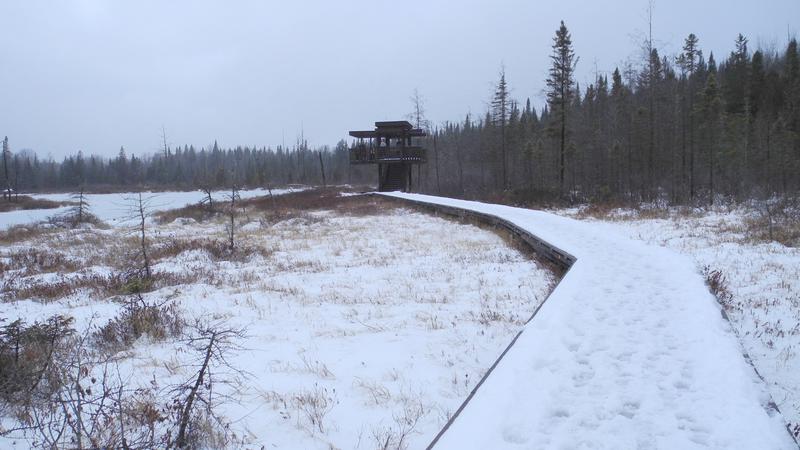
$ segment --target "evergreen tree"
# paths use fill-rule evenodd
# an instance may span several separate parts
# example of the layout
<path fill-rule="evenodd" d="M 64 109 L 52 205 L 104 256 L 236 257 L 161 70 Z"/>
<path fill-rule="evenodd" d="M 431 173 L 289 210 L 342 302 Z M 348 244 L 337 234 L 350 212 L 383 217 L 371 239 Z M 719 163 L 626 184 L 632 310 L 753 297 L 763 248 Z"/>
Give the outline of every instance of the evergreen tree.
<path fill-rule="evenodd" d="M 500 78 L 496 87 L 491 104 L 491 120 L 493 125 L 499 128 L 500 134 L 500 149 L 502 169 L 501 170 L 502 189 L 506 190 L 509 188 L 507 171 L 508 161 L 506 146 L 506 130 L 509 119 L 509 92 L 505 77 L 505 68 L 501 66 Z"/>
<path fill-rule="evenodd" d="M 564 192 L 565 168 L 568 111 L 571 105 L 573 96 L 574 72 L 577 62 L 572 46 L 571 35 L 562 20 L 553 40 L 552 53 L 550 57 L 552 65 L 546 82 L 548 88 L 547 97 L 551 113 L 557 122 L 559 141 L 559 187 L 562 193 Z"/>
<path fill-rule="evenodd" d="M 695 194 L 695 148 L 694 141 L 695 113 L 694 96 L 695 92 L 694 83 L 695 75 L 700 67 L 702 58 L 702 54 L 698 47 L 699 40 L 695 34 L 691 33 L 686 38 L 681 56 L 681 66 L 685 73 L 686 79 L 686 103 L 683 114 L 684 117 L 688 123 L 688 139 L 687 143 L 689 148 L 689 198 L 693 201 Z"/>
<path fill-rule="evenodd" d="M 709 58 L 709 69 L 705 86 L 702 97 L 701 112 L 703 119 L 703 126 L 705 133 L 706 153 L 707 157 L 708 169 L 709 203 L 712 206 L 714 202 L 715 190 L 714 180 L 715 172 L 715 164 L 717 157 L 717 151 L 719 135 L 719 123 L 721 118 L 722 106 L 717 81 L 717 71 L 712 52 Z"/>

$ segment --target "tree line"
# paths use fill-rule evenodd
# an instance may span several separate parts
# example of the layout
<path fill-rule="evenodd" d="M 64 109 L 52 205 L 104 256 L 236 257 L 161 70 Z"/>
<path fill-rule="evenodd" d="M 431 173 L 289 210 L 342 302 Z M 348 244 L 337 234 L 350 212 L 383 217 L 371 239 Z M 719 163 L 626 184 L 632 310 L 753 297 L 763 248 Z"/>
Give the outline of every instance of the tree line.
<path fill-rule="evenodd" d="M 84 187 L 127 188 L 140 186 L 182 188 L 227 188 L 232 184 L 255 187 L 260 186 L 298 184 L 316 185 L 354 183 L 361 184 L 370 182 L 372 173 L 349 166 L 348 147 L 346 141 L 341 141 L 333 148 L 326 146 L 312 148 L 303 140 L 290 147 L 239 147 L 223 149 L 216 143 L 200 149 L 188 145 L 174 148 L 167 146 L 157 153 L 138 156 L 127 153 L 123 147 L 113 159 L 95 155 L 85 156 L 82 151 L 66 157 L 61 161 L 40 158 L 30 150 L 11 152 L 6 138 L 4 142 L 4 176 L 6 192 L 33 192 L 47 190 L 74 190 Z"/>
<path fill-rule="evenodd" d="M 797 43 L 793 38 L 783 50 L 749 50 L 747 38 L 739 34 L 729 55 L 720 61 L 711 52 L 706 59 L 696 34 L 687 35 L 679 55 L 661 55 L 649 36 L 643 46 L 646 57 L 606 74 L 597 74 L 593 82 L 582 89 L 573 76 L 578 59 L 573 50 L 570 32 L 562 21 L 553 38 L 545 106 L 537 113 L 528 99 L 523 105 L 510 97 L 508 80 L 503 69 L 484 115 L 446 123 L 433 129 L 426 143 L 430 157 L 422 175 L 422 191 L 457 196 L 481 196 L 494 193 L 517 199 L 558 198 L 563 200 L 634 201 L 662 200 L 682 204 L 713 203 L 715 199 L 794 194 L 800 189 L 800 66 Z"/>
<path fill-rule="evenodd" d="M 413 92 L 410 119 L 431 132 L 423 144 L 428 148 L 428 163 L 420 167 L 417 189 L 430 193 L 472 197 L 499 195 L 514 199 L 557 199 L 571 201 L 666 201 L 683 204 L 713 203 L 715 199 L 795 194 L 800 188 L 800 60 L 795 38 L 782 49 L 750 51 L 747 38 L 739 34 L 730 53 L 719 61 L 712 52 L 706 58 L 697 35 L 688 34 L 678 55 L 661 55 L 650 34 L 643 42 L 643 57 L 605 74 L 596 74 L 593 82 L 583 88 L 574 80 L 578 61 L 567 26 L 562 22 L 553 36 L 545 104 L 538 112 L 527 99 L 523 104 L 513 97 L 503 68 L 485 114 L 429 127 L 419 91 Z M 138 157 L 121 150 L 115 159 L 84 155 L 80 152 L 61 161 L 41 160 L 32 151 L 10 152 L 7 137 L 3 142 L 3 172 L 6 193 L 103 185 L 122 187 L 138 186 L 201 187 L 256 186 L 290 184 L 375 184 L 375 168 L 349 166 L 348 142 L 311 149 L 302 138 L 293 147 L 242 147 L 222 149 L 216 144 L 198 150 L 191 146 L 169 148 L 164 137 L 163 149 L 155 154 Z"/>

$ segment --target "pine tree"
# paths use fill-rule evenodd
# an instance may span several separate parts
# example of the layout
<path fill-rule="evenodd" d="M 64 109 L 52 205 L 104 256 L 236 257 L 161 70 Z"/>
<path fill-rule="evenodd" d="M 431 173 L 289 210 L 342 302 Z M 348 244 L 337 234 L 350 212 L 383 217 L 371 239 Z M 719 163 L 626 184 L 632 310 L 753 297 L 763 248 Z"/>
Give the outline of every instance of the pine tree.
<path fill-rule="evenodd" d="M 564 192 L 566 144 L 568 111 L 572 104 L 574 79 L 573 78 L 574 72 L 577 62 L 572 46 L 571 35 L 562 20 L 553 40 L 551 59 L 552 65 L 546 82 L 548 87 L 547 98 L 551 113 L 558 122 L 559 138 L 559 187 L 562 193 Z"/>
<path fill-rule="evenodd" d="M 712 53 L 709 58 L 709 66 L 707 79 L 702 98 L 702 114 L 705 133 L 706 147 L 708 166 L 709 204 L 714 205 L 715 186 L 714 184 L 715 168 L 715 164 L 717 157 L 717 151 L 719 135 L 719 122 L 721 118 L 722 108 L 722 104 L 718 87 L 717 76 L 717 69 Z"/>
<path fill-rule="evenodd" d="M 507 170 L 508 162 L 506 147 L 506 130 L 509 120 L 509 92 L 505 77 L 505 68 L 501 66 L 500 78 L 496 87 L 491 104 L 491 117 L 492 123 L 495 127 L 499 127 L 500 133 L 501 158 L 502 168 L 501 172 L 502 180 L 502 189 L 505 190 L 509 189 Z"/>
<path fill-rule="evenodd" d="M 782 153 L 781 174 L 782 189 L 785 193 L 789 188 L 789 173 L 795 173 L 794 181 L 798 180 L 796 174 L 800 169 L 800 55 L 796 38 L 792 39 L 788 44 L 785 56 L 785 70 L 784 93 L 786 100 L 786 107 L 784 113 L 784 120 L 789 142 L 788 148 Z M 794 165 L 789 163 L 794 160 Z M 791 154 L 787 153 L 792 150 Z"/>
<path fill-rule="evenodd" d="M 687 105 L 685 109 L 684 115 L 688 115 L 688 136 L 689 158 L 689 195 L 690 201 L 694 199 L 695 193 L 695 165 L 694 126 L 695 113 L 694 96 L 694 81 L 695 75 L 701 64 L 702 54 L 698 47 L 699 40 L 695 34 L 691 33 L 687 36 L 685 41 L 681 60 L 682 68 L 686 74 Z"/>

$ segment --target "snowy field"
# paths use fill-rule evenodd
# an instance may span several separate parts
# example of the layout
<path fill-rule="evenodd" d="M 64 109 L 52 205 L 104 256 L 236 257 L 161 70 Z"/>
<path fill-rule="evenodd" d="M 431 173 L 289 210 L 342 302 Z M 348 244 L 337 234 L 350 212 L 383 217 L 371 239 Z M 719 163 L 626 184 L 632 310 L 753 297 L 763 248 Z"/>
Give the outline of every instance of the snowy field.
<path fill-rule="evenodd" d="M 711 211 L 696 211 L 688 213 L 675 208 L 658 215 L 662 218 L 642 218 L 633 210 L 614 210 L 602 219 L 588 218 L 584 220 L 648 243 L 673 249 L 692 258 L 698 271 L 720 271 L 725 277 L 732 297 L 725 303 L 725 309 L 738 335 L 744 352 L 752 358 L 753 363 L 768 384 L 771 395 L 792 428 L 800 427 L 800 248 L 788 247 L 776 242 L 755 242 L 747 236 L 745 222 L 753 213 L 752 209 L 719 207 Z M 570 216 L 582 216 L 580 210 L 555 211 Z"/>
<path fill-rule="evenodd" d="M 125 217 L 129 215 L 134 193 L 113 193 L 111 194 L 87 194 L 86 197 L 91 206 L 92 212 L 103 221 L 111 225 L 124 225 Z M 153 212 L 177 208 L 196 203 L 204 199 L 205 193 L 199 191 L 149 192 L 142 193 L 146 198 L 150 199 Z M 71 207 L 65 206 L 59 208 L 4 212 L 0 214 L 0 230 L 5 229 L 12 226 L 44 221 L 51 217 L 66 213 Z M 58 194 L 31 194 L 33 198 L 62 202 L 73 201 L 72 194 L 68 193 Z M 243 199 L 248 198 L 269 195 L 267 189 L 240 190 L 240 195 Z M 279 195 L 300 190 L 294 187 L 293 189 L 272 189 L 272 195 Z M 218 191 L 213 193 L 214 200 L 224 200 L 229 193 L 225 191 Z"/>
<path fill-rule="evenodd" d="M 554 281 L 551 273 L 507 244 L 493 232 L 408 210 L 385 206 L 373 213 L 324 210 L 279 217 L 249 211 L 237 228 L 237 241 L 255 251 L 243 258 L 219 258 L 200 248 L 156 259 L 155 272 L 180 274 L 194 278 L 143 295 L 146 301 L 170 301 L 186 319 L 201 318 L 245 330 L 246 337 L 236 343 L 241 348 L 228 357 L 232 366 L 246 372 L 231 383 L 214 387 L 228 399 L 218 406 L 236 439 L 248 448 L 361 449 L 386 448 L 424 448 L 548 293 Z M 67 262 L 55 271 L 11 267 L 2 276 L 6 300 L 0 304 L 0 315 L 8 320 L 23 318 L 30 323 L 59 313 L 75 316 L 77 330 L 101 326 L 120 313 L 125 296 L 108 296 L 84 289 L 56 299 L 25 298 L 26 287 L 55 283 L 89 274 L 112 274 L 123 270 L 136 242 L 121 226 L 105 230 L 91 228 L 53 232 L 0 248 L 3 263 L 10 264 L 12 254 L 38 248 L 61 255 Z M 193 375 L 185 345 L 172 339 L 154 343 L 143 337 L 118 355 L 120 371 L 128 376 L 130 385 L 139 385 L 167 401 L 169 386 Z M 201 223 L 183 219 L 152 228 L 153 247 L 200 238 L 225 240 L 224 217 Z M 16 434 L 16 448 L 24 448 L 24 436 Z M 194 202 L 198 198 L 189 196 L 175 202 Z M 0 441 L 0 447 L 10 446 L 11 440 Z"/>

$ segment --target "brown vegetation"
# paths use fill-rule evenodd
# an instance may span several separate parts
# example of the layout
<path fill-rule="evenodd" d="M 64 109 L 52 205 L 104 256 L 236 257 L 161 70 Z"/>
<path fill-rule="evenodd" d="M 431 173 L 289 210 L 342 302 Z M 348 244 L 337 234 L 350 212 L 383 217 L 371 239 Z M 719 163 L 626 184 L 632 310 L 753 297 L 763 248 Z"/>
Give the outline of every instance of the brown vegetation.
<path fill-rule="evenodd" d="M 11 201 L 5 202 L 0 202 L 0 212 L 5 212 L 22 210 L 45 209 L 52 209 L 64 206 L 74 205 L 72 202 L 61 202 L 35 198 L 24 195 L 17 196 L 13 196 Z"/>
<path fill-rule="evenodd" d="M 746 221 L 746 234 L 753 240 L 767 242 L 775 241 L 787 246 L 794 247 L 800 246 L 800 198 L 792 198 L 786 197 L 778 199 L 768 199 L 757 204 L 757 214 Z"/>
<path fill-rule="evenodd" d="M 166 272 L 153 272 L 150 278 L 146 278 L 137 273 L 117 273 L 109 275 L 91 274 L 81 274 L 68 278 L 52 281 L 40 281 L 16 287 L 13 280 L 7 280 L 0 291 L 1 298 L 7 301 L 11 300 L 30 299 L 46 302 L 69 296 L 84 291 L 96 296 L 125 295 L 139 294 L 156 290 L 166 287 L 194 283 L 202 280 L 207 283 L 216 283 L 216 275 L 212 270 L 178 274 Z"/>
<path fill-rule="evenodd" d="M 97 330 L 93 336 L 94 346 L 111 354 L 128 348 L 142 336 L 146 336 L 153 341 L 161 341 L 171 338 L 176 338 L 180 336 L 184 328 L 185 324 L 177 305 L 173 303 L 149 304 L 142 302 L 132 302 L 126 306 L 119 315 Z"/>

